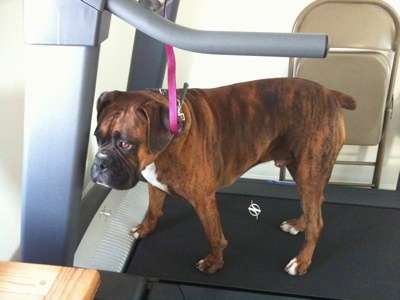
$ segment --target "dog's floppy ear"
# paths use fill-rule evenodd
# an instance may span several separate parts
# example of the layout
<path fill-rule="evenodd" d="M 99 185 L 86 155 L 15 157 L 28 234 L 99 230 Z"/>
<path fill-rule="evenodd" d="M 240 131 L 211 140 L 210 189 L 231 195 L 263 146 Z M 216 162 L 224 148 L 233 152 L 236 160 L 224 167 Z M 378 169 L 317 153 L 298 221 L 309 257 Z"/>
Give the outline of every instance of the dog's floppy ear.
<path fill-rule="evenodd" d="M 113 98 L 114 100 L 119 92 L 117 91 L 113 91 L 111 92 L 103 92 L 99 97 L 97 101 L 97 120 L 98 120 L 101 114 L 101 113 L 104 109 L 106 107 L 113 102 Z"/>
<path fill-rule="evenodd" d="M 169 112 L 168 107 L 160 103 L 153 101 L 143 104 L 142 109 L 146 116 L 147 117 L 148 125 L 147 141 L 150 152 L 154 154 L 158 153 L 164 150 L 168 145 L 172 139 L 173 135 L 170 133 L 169 126 Z"/>

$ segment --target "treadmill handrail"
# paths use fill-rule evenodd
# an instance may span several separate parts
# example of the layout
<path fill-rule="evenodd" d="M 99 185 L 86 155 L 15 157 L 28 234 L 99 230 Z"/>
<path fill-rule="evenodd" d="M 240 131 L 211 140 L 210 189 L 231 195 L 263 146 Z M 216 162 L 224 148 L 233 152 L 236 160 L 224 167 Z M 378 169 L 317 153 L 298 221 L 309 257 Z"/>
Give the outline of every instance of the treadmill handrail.
<path fill-rule="evenodd" d="M 105 9 L 134 27 L 157 40 L 175 47 L 194 52 L 212 54 L 237 55 L 260 56 L 299 57 L 310 57 L 321 58 L 326 57 L 329 47 L 329 39 L 326 34 L 296 33 L 241 32 L 229 31 L 209 31 L 193 29 L 176 24 L 143 7 L 135 0 L 107 0 L 105 4 Z"/>

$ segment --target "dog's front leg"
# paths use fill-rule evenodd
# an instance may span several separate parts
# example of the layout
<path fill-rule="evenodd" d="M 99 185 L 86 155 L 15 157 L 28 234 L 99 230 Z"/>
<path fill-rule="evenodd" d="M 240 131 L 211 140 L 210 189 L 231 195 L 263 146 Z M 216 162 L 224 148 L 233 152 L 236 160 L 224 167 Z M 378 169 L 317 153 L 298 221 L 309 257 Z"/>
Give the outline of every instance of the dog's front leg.
<path fill-rule="evenodd" d="M 210 196 L 202 199 L 197 199 L 197 201 L 191 201 L 199 217 L 202 224 L 211 249 L 210 254 L 196 264 L 196 267 L 201 271 L 207 273 L 213 273 L 222 268 L 224 263 L 223 256 L 223 251 L 229 242 L 225 238 L 222 229 L 218 210 L 215 197 L 215 194 Z"/>
<path fill-rule="evenodd" d="M 153 232 L 156 226 L 158 218 L 163 215 L 162 208 L 166 195 L 166 193 L 153 186 L 150 184 L 148 184 L 149 194 L 149 205 L 147 213 L 145 218 L 143 222 L 136 227 L 131 230 L 131 235 L 135 238 L 143 238 Z"/>

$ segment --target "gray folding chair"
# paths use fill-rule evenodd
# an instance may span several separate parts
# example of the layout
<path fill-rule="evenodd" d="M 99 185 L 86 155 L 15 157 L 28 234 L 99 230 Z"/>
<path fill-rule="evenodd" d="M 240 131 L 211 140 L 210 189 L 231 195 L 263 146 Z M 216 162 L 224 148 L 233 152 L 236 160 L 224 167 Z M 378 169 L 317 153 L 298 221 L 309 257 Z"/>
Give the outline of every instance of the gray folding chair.
<path fill-rule="evenodd" d="M 376 153 L 376 159 L 372 161 L 367 161 L 360 155 L 354 159 L 344 160 L 338 159 L 337 164 L 361 166 L 369 166 L 373 168 L 371 183 L 339 182 L 341 184 L 379 188 L 382 167 L 385 142 L 385 132 L 393 107 L 393 92 L 399 56 L 400 34 L 400 24 L 399 17 L 391 6 L 380 0 L 317 0 L 304 9 L 298 17 L 293 28 L 293 32 L 303 32 L 328 33 L 330 41 L 330 49 L 326 59 L 291 58 L 289 62 L 289 77 L 299 77 L 315 81 L 329 88 L 343 92 L 354 97 L 358 105 L 355 111 L 344 111 L 345 117 L 346 136 L 345 145 L 358 145 L 362 147 L 372 147 Z M 286 180 L 286 168 L 281 168 L 280 175 L 280 180 Z"/>

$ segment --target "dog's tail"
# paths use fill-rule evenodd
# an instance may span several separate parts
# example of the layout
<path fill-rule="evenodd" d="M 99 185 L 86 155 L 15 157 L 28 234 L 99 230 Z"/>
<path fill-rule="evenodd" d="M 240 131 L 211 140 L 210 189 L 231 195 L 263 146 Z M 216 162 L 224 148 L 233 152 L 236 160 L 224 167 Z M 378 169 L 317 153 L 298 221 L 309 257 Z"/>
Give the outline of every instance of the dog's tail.
<path fill-rule="evenodd" d="M 337 93 L 337 97 L 339 105 L 342 108 L 350 110 L 355 110 L 357 106 L 357 104 L 354 98 L 348 95 L 338 92 Z"/>

